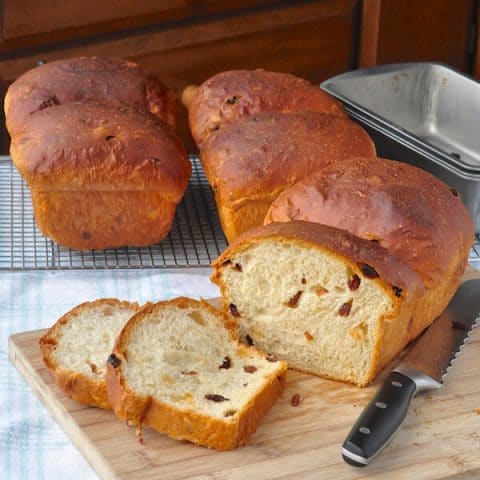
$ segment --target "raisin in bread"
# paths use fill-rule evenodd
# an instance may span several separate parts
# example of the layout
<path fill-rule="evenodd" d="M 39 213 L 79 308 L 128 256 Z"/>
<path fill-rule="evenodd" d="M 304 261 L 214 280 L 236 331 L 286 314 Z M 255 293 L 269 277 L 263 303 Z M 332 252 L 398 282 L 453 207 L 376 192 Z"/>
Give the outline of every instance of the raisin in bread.
<path fill-rule="evenodd" d="M 176 439 L 183 439 L 220 450 L 228 450 L 245 443 L 257 427 L 261 419 L 283 391 L 286 372 L 286 364 L 239 343 L 234 329 L 228 322 L 225 315 L 206 303 L 186 298 L 179 298 L 146 306 L 127 323 L 118 337 L 107 367 L 107 380 L 109 397 L 117 416 L 139 430 L 143 423 Z"/>
<path fill-rule="evenodd" d="M 237 70 L 222 72 L 205 81 L 200 87 L 190 86 L 186 88 L 182 95 L 182 102 L 188 107 L 190 128 L 197 145 L 201 148 L 209 136 L 213 134 L 226 125 L 243 118 L 265 112 L 286 112 L 317 111 L 347 117 L 340 102 L 308 81 L 287 73 L 273 72 L 257 69 L 255 70 Z"/>
<path fill-rule="evenodd" d="M 72 398 L 80 402 L 103 408 L 111 408 L 108 398 L 105 379 L 107 359 L 113 347 L 116 337 L 129 318 L 141 308 L 135 303 L 124 302 L 114 299 L 101 299 L 96 301 L 84 303 L 75 307 L 60 318 L 41 338 L 39 342 L 45 365 L 51 370 L 59 386 Z"/>
<path fill-rule="evenodd" d="M 340 229 L 303 221 L 293 221 L 266 225 L 252 230 L 239 237 L 213 264 L 215 271 L 211 280 L 220 286 L 224 307 L 238 323 L 240 334 L 247 342 L 288 362 L 289 367 L 310 373 L 362 386 L 368 384 L 375 376 L 407 344 L 410 330 L 420 324 L 425 327 L 434 319 L 422 316 L 421 310 L 414 314 L 416 305 L 425 290 L 418 274 L 375 242 L 362 239 Z"/>

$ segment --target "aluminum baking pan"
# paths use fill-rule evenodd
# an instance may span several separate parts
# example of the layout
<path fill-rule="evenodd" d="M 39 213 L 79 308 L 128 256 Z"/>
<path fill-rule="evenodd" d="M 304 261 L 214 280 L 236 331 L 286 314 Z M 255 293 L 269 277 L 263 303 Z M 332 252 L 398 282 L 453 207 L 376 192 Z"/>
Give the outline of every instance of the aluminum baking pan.
<path fill-rule="evenodd" d="M 383 66 L 349 72 L 329 79 L 321 84 L 322 88 L 342 101 L 349 115 L 367 129 L 376 145 L 379 156 L 400 160 L 428 170 L 458 191 L 474 220 L 476 232 L 480 234 L 480 84 L 443 65 L 430 63 L 409 63 Z"/>
<path fill-rule="evenodd" d="M 409 63 L 382 66 L 350 72 L 334 77 L 322 83 L 321 87 L 345 102 L 385 120 L 393 127 L 415 136 L 436 149 L 440 155 L 444 155 L 461 169 L 480 172 L 480 84 L 471 79 L 444 65 L 432 63 Z"/>

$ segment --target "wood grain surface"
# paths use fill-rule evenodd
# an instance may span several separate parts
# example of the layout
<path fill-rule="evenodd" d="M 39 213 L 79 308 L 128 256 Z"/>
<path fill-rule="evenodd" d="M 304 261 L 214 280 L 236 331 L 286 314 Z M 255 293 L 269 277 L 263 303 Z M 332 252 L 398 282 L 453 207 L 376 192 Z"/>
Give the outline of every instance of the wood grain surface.
<path fill-rule="evenodd" d="M 249 479 L 385 479 L 480 479 L 480 327 L 472 333 L 468 346 L 463 349 L 442 388 L 415 398 L 405 423 L 393 440 L 371 465 L 363 469 L 357 469 L 344 463 L 340 455 L 341 444 L 353 424 L 387 372 L 368 388 L 360 389 L 292 371 L 288 373 L 286 391 L 264 420 L 248 445 L 231 452 L 218 452 L 184 442 L 175 441 L 150 429 L 145 429 L 145 446 L 138 444 L 133 431 L 115 418 L 112 412 L 85 406 L 73 401 L 57 387 L 41 360 L 37 342 L 43 331 L 21 333 L 10 336 L 9 349 L 10 359 L 49 411 L 102 479 L 142 479 L 146 478 L 216 480 Z M 291 396 L 296 393 L 301 395 L 301 404 L 296 407 L 291 406 Z M 465 277 L 480 277 L 480 273 L 471 268 Z"/>

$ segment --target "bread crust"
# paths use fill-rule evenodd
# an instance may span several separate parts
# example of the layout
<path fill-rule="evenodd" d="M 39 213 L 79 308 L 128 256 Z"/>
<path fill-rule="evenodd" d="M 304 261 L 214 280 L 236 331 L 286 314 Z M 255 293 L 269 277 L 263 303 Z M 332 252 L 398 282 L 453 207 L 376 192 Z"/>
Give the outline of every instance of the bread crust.
<path fill-rule="evenodd" d="M 45 365 L 51 372 L 58 386 L 68 394 L 73 399 L 81 403 L 90 405 L 106 409 L 112 409 L 108 399 L 106 381 L 104 380 L 95 380 L 82 373 L 70 369 L 66 369 L 60 366 L 54 357 L 54 353 L 62 326 L 69 322 L 71 318 L 76 316 L 84 311 L 103 305 L 110 305 L 116 307 L 132 309 L 136 311 L 140 309 L 139 305 L 134 302 L 121 301 L 113 298 L 105 298 L 90 302 L 85 302 L 75 307 L 60 318 L 39 340 L 39 346 L 42 354 L 42 358 Z"/>
<path fill-rule="evenodd" d="M 7 91 L 5 99 L 5 109 L 7 129 L 13 138 L 23 130 L 28 119 L 31 115 L 43 109 L 87 99 L 112 101 L 122 103 L 149 112 L 175 127 L 175 95 L 155 77 L 147 74 L 139 65 L 133 62 L 114 57 L 80 57 L 54 61 L 29 70 L 12 83 Z"/>
<path fill-rule="evenodd" d="M 104 249 L 125 245 L 141 247 L 157 243 L 167 236 L 174 220 L 176 204 L 165 199 L 159 192 L 42 192 L 32 189 L 32 198 L 37 226 L 42 234 L 60 244 L 73 249 L 82 250 Z"/>
<path fill-rule="evenodd" d="M 143 425 L 147 425 L 176 439 L 182 439 L 219 450 L 229 450 L 246 443 L 248 439 L 255 431 L 261 419 L 283 392 L 287 367 L 284 362 L 279 362 L 279 370 L 277 375 L 270 378 L 268 383 L 250 404 L 246 406 L 230 420 L 223 420 L 187 409 L 183 410 L 175 408 L 156 398 L 140 395 L 128 385 L 122 372 L 123 364 L 127 360 L 125 353 L 127 349 L 130 334 L 150 313 L 168 306 L 205 308 L 215 315 L 220 316 L 232 340 L 238 339 L 234 321 L 204 301 L 200 302 L 184 297 L 147 305 L 133 317 L 127 323 L 117 339 L 113 352 L 121 361 L 121 365 L 116 368 L 110 364 L 107 365 L 107 383 L 108 395 L 116 415 L 138 429 Z M 254 351 L 261 357 L 263 354 L 240 344 L 239 349 L 248 350 L 250 355 Z"/>
<path fill-rule="evenodd" d="M 314 249 L 322 252 L 327 251 L 333 256 L 359 270 L 359 275 L 361 275 L 359 266 L 366 264 L 374 268 L 378 275 L 373 281 L 389 295 L 393 307 L 390 313 L 379 320 L 369 369 L 365 377 L 359 378 L 352 374 L 341 377 L 321 373 L 324 377 L 353 384 L 359 387 L 366 386 L 407 344 L 412 339 L 409 325 L 412 318 L 418 333 L 428 326 L 436 317 L 426 316 L 428 304 L 424 299 L 425 290 L 420 276 L 407 265 L 376 243 L 355 236 L 344 230 L 312 222 L 298 221 L 290 221 L 282 223 L 272 223 L 246 232 L 236 239 L 213 263 L 214 272 L 211 277 L 212 282 L 220 287 L 224 310 L 228 311 L 228 298 L 227 287 L 222 278 L 222 270 L 228 266 L 236 255 L 246 250 L 255 243 L 272 240 Z M 292 368 L 318 375 L 320 373 L 298 365 L 288 365 Z M 395 295 L 395 286 L 402 289 L 400 296 Z"/>
<path fill-rule="evenodd" d="M 26 123 L 26 130 L 12 139 L 11 154 L 15 165 L 29 185 L 43 191 L 153 191 L 162 192 L 165 198 L 173 202 L 179 202 L 186 187 L 191 171 L 191 166 L 185 149 L 179 138 L 169 126 L 148 114 L 120 104 L 88 100 L 49 108 L 32 115 Z"/>
<path fill-rule="evenodd" d="M 197 144 L 201 148 L 210 135 L 226 125 L 242 118 L 264 112 L 280 112 L 315 111 L 333 114 L 342 117 L 346 117 L 342 104 L 317 86 L 301 78 L 286 73 L 272 72 L 258 69 L 256 70 L 235 70 L 220 73 L 212 77 L 196 88 L 190 86 L 185 89 L 182 100 L 189 110 L 189 121 L 192 134 Z"/>
<path fill-rule="evenodd" d="M 360 156 L 375 157 L 375 147 L 367 133 L 358 125 L 348 119 L 324 113 L 314 112 L 298 112 L 294 113 L 264 113 L 237 121 L 226 126 L 208 140 L 200 155 L 201 162 L 210 184 L 213 188 L 224 231 L 230 243 L 239 234 L 243 232 L 242 223 L 250 227 L 262 225 L 264 219 L 255 212 L 257 204 L 271 203 L 281 192 L 306 176 L 323 167 L 347 158 Z"/>

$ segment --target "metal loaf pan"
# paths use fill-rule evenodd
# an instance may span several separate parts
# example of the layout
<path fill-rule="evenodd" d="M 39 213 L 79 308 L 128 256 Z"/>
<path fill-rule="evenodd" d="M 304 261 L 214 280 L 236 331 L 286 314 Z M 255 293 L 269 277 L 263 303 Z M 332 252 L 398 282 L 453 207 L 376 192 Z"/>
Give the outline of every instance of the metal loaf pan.
<path fill-rule="evenodd" d="M 476 233 L 480 233 L 480 84 L 444 65 L 432 63 L 407 63 L 388 65 L 348 72 L 324 81 L 320 87 L 342 101 L 348 114 L 368 131 L 375 143 L 379 156 L 406 162 L 427 170 L 458 191 L 474 221 Z"/>

